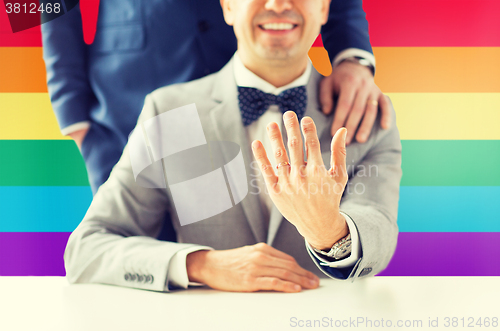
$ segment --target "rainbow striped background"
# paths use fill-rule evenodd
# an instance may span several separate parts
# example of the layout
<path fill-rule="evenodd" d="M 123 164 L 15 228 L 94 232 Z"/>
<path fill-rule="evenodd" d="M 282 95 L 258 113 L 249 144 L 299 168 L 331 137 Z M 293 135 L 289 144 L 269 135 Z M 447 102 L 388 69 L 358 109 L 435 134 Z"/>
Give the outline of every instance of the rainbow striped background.
<path fill-rule="evenodd" d="M 500 128 L 500 0 L 365 0 L 364 4 L 377 63 L 376 82 L 381 89 L 390 96 L 395 106 L 403 147 L 403 170 L 399 214 L 400 238 L 395 256 L 383 276 L 500 276 Z M 64 276 L 63 253 L 68 236 L 83 218 L 92 198 L 83 161 L 75 144 L 60 134 L 47 93 L 39 27 L 15 34 L 11 33 L 5 10 L 0 8 L 0 276 Z M 319 40 L 311 50 L 310 55 L 316 67 L 329 71 Z"/>

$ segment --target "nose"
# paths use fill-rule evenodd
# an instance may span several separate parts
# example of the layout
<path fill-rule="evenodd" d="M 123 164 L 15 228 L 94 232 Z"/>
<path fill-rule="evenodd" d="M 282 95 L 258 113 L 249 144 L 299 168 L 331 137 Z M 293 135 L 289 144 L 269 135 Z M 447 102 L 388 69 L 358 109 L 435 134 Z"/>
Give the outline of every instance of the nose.
<path fill-rule="evenodd" d="M 279 14 L 287 10 L 291 10 L 293 6 L 292 1 L 290 0 L 268 0 L 265 5 L 265 9 L 271 11 L 273 11 Z"/>

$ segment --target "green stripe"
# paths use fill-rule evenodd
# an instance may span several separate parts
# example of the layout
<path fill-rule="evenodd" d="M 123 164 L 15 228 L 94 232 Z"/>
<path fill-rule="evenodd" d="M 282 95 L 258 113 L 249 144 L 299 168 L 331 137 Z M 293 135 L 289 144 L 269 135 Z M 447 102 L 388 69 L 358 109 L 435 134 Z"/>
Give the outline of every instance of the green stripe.
<path fill-rule="evenodd" d="M 403 171 L 402 186 L 500 186 L 500 140 L 403 140 L 402 167 Z"/>
<path fill-rule="evenodd" d="M 0 140 L 0 186 L 88 186 L 89 184 L 84 162 L 78 149 L 73 141 L 65 140 Z"/>
<path fill-rule="evenodd" d="M 403 140 L 403 171 L 402 186 L 500 186 L 500 140 Z M 74 142 L 63 140 L 0 140 L 0 186 L 88 186 L 88 181 L 84 163 L 80 154 Z"/>

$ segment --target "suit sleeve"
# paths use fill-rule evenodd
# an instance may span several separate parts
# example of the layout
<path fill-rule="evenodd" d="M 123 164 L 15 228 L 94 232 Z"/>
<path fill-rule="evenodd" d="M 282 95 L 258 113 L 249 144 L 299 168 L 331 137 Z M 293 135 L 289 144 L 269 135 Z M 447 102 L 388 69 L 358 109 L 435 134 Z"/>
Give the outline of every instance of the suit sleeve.
<path fill-rule="evenodd" d="M 359 277 L 377 274 L 387 267 L 395 251 L 398 237 L 398 230 L 397 221 L 400 181 L 402 176 L 401 163 L 401 143 L 398 128 L 397 130 L 394 110 L 392 109 L 392 121 L 390 130 L 383 130 L 379 127 L 372 135 L 374 136 L 373 142 L 362 162 L 349 172 L 350 179 L 339 209 L 351 217 L 357 227 L 363 255 L 349 277 Z"/>
<path fill-rule="evenodd" d="M 393 119 L 390 130 L 382 130 L 379 125 L 376 130 L 372 130 L 371 136 L 366 144 L 362 144 L 365 148 L 365 155 L 360 163 L 354 166 L 347 163 L 347 167 L 349 179 L 340 205 L 340 210 L 351 218 L 357 228 L 361 249 L 360 257 L 353 267 L 345 268 L 334 268 L 321 265 L 317 259 L 313 259 L 317 266 L 327 275 L 333 278 L 354 280 L 360 277 L 375 275 L 385 269 L 394 254 L 398 237 L 398 231 L 397 220 L 400 182 L 402 174 L 401 165 L 401 144 L 393 110 L 391 115 Z M 349 153 L 347 159 L 349 163 Z"/>
<path fill-rule="evenodd" d="M 160 232 L 166 215 L 170 210 L 170 202 L 164 189 L 145 188 L 136 184 L 131 164 L 128 144 L 121 158 L 113 170 L 108 181 L 101 186 L 94 198 L 88 211 L 83 220 L 70 237 L 65 251 L 64 258 L 67 277 L 70 283 L 99 283 L 159 291 L 169 290 L 166 285 L 170 261 L 177 252 L 196 245 L 156 240 Z M 152 98 L 148 96 L 136 130 L 141 130 L 141 123 L 157 114 Z"/>
<path fill-rule="evenodd" d="M 52 21 L 42 24 L 43 55 L 46 66 L 48 89 L 52 104 L 55 113 L 61 130 L 66 128 L 73 124 L 90 121 L 89 113 L 92 105 L 98 103 L 90 85 L 88 75 L 88 46 L 84 43 L 80 10 L 78 5 L 67 13 Z"/>
<path fill-rule="evenodd" d="M 362 0 L 331 0 L 328 22 L 323 26 L 321 31 L 324 47 L 328 51 L 331 61 L 342 51 L 351 48 L 360 49 L 368 52 L 373 53 L 370 43 L 368 31 L 368 23 L 362 7 Z"/>

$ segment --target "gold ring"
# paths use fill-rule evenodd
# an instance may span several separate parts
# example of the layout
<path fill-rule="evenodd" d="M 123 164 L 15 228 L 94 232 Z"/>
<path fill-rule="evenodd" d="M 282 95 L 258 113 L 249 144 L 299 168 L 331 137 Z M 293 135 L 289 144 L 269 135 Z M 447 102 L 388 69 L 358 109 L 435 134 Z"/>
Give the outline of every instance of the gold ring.
<path fill-rule="evenodd" d="M 276 169 L 279 169 L 279 167 L 284 166 L 289 166 L 290 164 L 290 163 L 286 161 L 284 162 L 279 163 L 276 167 Z"/>
<path fill-rule="evenodd" d="M 367 102 L 375 106 L 379 106 L 377 105 L 379 104 L 377 100 L 370 100 Z"/>

